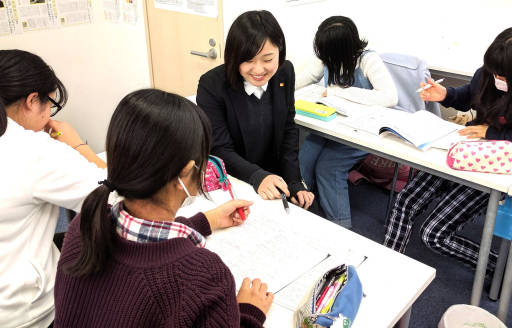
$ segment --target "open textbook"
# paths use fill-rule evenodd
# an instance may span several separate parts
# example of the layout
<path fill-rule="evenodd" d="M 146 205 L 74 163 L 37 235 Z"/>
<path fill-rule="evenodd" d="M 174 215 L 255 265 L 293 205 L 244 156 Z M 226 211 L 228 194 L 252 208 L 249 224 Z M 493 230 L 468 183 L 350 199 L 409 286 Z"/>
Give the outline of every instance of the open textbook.
<path fill-rule="evenodd" d="M 344 116 L 356 115 L 359 111 L 363 110 L 368 106 L 356 103 L 337 96 L 329 96 L 323 97 L 322 95 L 326 88 L 320 85 L 316 84 L 312 84 L 300 89 L 296 91 L 295 96 L 296 100 L 304 100 L 315 103 L 322 104 L 329 107 L 334 108 L 336 112 Z"/>
<path fill-rule="evenodd" d="M 457 131 L 465 127 L 452 122 L 446 121 L 432 113 L 425 110 L 422 110 L 412 113 L 402 111 L 379 106 L 368 106 L 355 115 L 350 115 L 339 122 L 342 124 L 377 135 L 381 135 L 392 134 L 397 136 L 421 150 L 427 150 L 433 147 L 439 148 L 448 149 L 451 144 L 466 138 L 458 135 Z"/>

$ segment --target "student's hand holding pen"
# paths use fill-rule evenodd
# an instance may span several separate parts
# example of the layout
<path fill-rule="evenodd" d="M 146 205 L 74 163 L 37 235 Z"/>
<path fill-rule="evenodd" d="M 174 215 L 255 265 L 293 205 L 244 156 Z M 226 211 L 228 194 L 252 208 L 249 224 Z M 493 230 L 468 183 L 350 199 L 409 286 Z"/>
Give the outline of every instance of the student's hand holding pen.
<path fill-rule="evenodd" d="M 44 129 L 48 133 L 49 133 L 51 137 L 57 140 L 65 143 L 72 147 L 76 147 L 76 146 L 84 143 L 74 128 L 68 123 L 50 119 Z"/>
<path fill-rule="evenodd" d="M 243 200 L 231 200 L 221 205 L 216 208 L 211 210 L 204 213 L 206 217 L 210 224 L 211 229 L 215 230 L 239 225 L 243 223 L 243 221 L 237 209 L 241 208 L 244 212 L 245 217 L 247 218 L 250 212 L 249 208 L 253 203 L 249 201 Z"/>
<path fill-rule="evenodd" d="M 420 98 L 424 101 L 435 101 L 437 102 L 442 101 L 445 99 L 447 92 L 446 88 L 432 79 L 427 79 L 428 84 L 421 82 L 420 85 Z"/>
<path fill-rule="evenodd" d="M 244 303 L 252 304 L 259 309 L 265 314 L 268 312 L 273 301 L 274 296 L 273 293 L 267 291 L 268 287 L 266 283 L 262 283 L 260 279 L 255 279 L 251 281 L 249 278 L 244 278 L 241 286 L 237 296 L 237 301 L 239 304 Z"/>

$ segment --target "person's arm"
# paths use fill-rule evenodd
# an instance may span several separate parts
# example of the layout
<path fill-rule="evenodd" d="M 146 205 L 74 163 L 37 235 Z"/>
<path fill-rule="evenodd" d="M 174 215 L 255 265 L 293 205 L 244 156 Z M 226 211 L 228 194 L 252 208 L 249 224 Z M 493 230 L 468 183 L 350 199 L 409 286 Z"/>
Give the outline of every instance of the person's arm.
<path fill-rule="evenodd" d="M 298 72 L 296 80 L 294 84 L 295 85 L 295 89 L 299 89 L 311 84 L 319 82 L 322 79 L 324 66 L 322 62 L 318 58 L 314 57 L 304 68 L 304 69 Z"/>
<path fill-rule="evenodd" d="M 398 101 L 398 94 L 392 78 L 384 63 L 378 54 L 374 52 L 370 52 L 363 56 L 361 60 L 360 66 L 363 73 L 369 80 L 373 87 L 371 90 L 362 88 L 354 87 L 343 88 L 339 86 L 329 86 L 327 92 L 327 96 L 338 96 L 354 102 L 366 105 L 377 105 L 387 107 L 392 107 L 396 105 Z"/>
<path fill-rule="evenodd" d="M 263 179 L 271 173 L 264 170 L 257 165 L 246 160 L 235 151 L 233 140 L 228 128 L 227 120 L 226 105 L 219 91 L 219 83 L 225 83 L 222 81 L 215 81 L 211 76 L 206 78 L 203 74 L 199 82 L 196 100 L 200 108 L 202 108 L 209 118 L 212 126 L 213 139 L 211 152 L 224 160 L 228 172 L 235 177 L 251 184 L 256 191 Z"/>
<path fill-rule="evenodd" d="M 32 193 L 34 199 L 50 203 L 79 212 L 83 201 L 88 194 L 93 190 L 98 187 L 98 181 L 104 180 L 107 175 L 106 169 L 101 169 L 88 161 L 84 157 L 64 143 L 53 140 L 46 134 L 41 132 L 38 146 L 39 150 L 38 162 L 34 165 L 33 172 L 26 172 L 33 176 L 34 183 Z"/>
<path fill-rule="evenodd" d="M 294 120 L 295 115 L 294 98 L 294 91 L 291 87 L 287 89 L 286 105 L 287 114 L 283 137 L 280 147 L 280 168 L 284 179 L 288 185 L 288 189 L 290 193 L 290 197 L 294 197 L 298 192 L 306 189 L 302 182 L 298 159 L 299 137 L 298 129 Z M 293 66 L 290 62 L 286 62 L 285 72 L 287 80 L 289 81 L 288 85 L 295 85 L 295 75 Z"/>
<path fill-rule="evenodd" d="M 487 129 L 485 136 L 485 139 L 490 140 L 505 140 L 512 141 L 512 129 L 503 128 L 502 130 L 498 130 L 498 129 L 490 125 Z"/>
<path fill-rule="evenodd" d="M 64 143 L 68 145 L 77 151 L 85 158 L 90 162 L 95 164 L 98 168 L 106 168 L 106 163 L 96 155 L 96 154 L 80 137 L 70 124 L 63 122 L 54 120 L 50 120 L 45 128 L 46 133 L 47 131 L 50 135 L 55 134 L 54 139 Z"/>
<path fill-rule="evenodd" d="M 472 99 L 477 90 L 481 74 L 481 69 L 478 69 L 473 76 L 469 84 L 456 88 L 452 87 L 447 87 L 445 96 L 441 103 L 444 107 L 451 107 L 457 110 L 462 111 L 467 111 L 471 109 Z"/>

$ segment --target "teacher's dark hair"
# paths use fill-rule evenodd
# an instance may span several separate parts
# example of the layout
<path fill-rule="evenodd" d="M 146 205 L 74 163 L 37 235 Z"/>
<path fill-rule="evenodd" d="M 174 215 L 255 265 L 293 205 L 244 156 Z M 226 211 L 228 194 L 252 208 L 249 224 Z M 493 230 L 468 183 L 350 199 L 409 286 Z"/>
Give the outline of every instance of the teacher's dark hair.
<path fill-rule="evenodd" d="M 481 74 L 479 91 L 475 97 L 473 106 L 478 112 L 474 123 L 481 124 L 487 124 L 501 130 L 504 126 L 512 127 L 512 28 L 507 28 L 496 37 L 487 50 L 484 56 L 484 65 Z M 506 78 L 508 89 L 506 93 L 497 89 L 495 85 L 494 75 L 502 76 Z M 506 120 L 504 125 L 502 117 Z"/>
<path fill-rule="evenodd" d="M 249 11 L 242 14 L 235 20 L 229 30 L 226 41 L 225 50 L 225 58 L 226 78 L 229 85 L 235 89 L 241 89 L 243 85 L 243 79 L 240 74 L 239 67 L 242 63 L 255 57 L 261 50 L 267 40 L 277 47 L 279 51 L 279 65 L 283 65 L 286 55 L 286 51 L 285 38 L 282 30 L 274 16 L 268 11 L 263 10 L 259 11 Z"/>
<path fill-rule="evenodd" d="M 2 98 L 5 106 L 8 107 L 12 104 L 20 100 L 25 98 L 32 93 L 36 92 L 41 103 L 45 104 L 49 101 L 48 97 L 52 92 L 57 91 L 57 93 L 55 101 L 63 107 L 67 101 L 68 97 L 66 89 L 63 84 L 57 77 L 52 68 L 45 63 L 40 57 L 32 53 L 20 50 L 0 50 L 0 98 Z"/>
<path fill-rule="evenodd" d="M 360 39 L 356 25 L 350 18 L 342 16 L 332 16 L 323 21 L 318 28 L 313 43 L 316 56 L 321 60 L 328 70 L 328 85 L 337 85 L 343 87 L 351 87 L 354 83 L 354 74 L 357 62 L 367 45 L 367 40 Z"/>
<path fill-rule="evenodd" d="M 154 89 L 143 89 L 129 94 L 122 99 L 114 112 L 107 132 L 106 145 L 108 176 L 106 181 L 92 192 L 84 201 L 81 211 L 81 221 L 80 226 L 82 247 L 77 261 L 65 269 L 67 273 L 78 276 L 96 273 L 102 270 L 112 251 L 115 230 L 113 221 L 109 214 L 108 199 L 111 189 L 127 199 L 150 199 L 167 184 L 178 177 L 182 169 L 193 159 L 199 168 L 205 168 L 210 148 L 211 130 L 208 119 L 202 110 L 192 102 L 178 95 Z M 200 184 L 202 170 L 194 170 L 195 178 Z"/>

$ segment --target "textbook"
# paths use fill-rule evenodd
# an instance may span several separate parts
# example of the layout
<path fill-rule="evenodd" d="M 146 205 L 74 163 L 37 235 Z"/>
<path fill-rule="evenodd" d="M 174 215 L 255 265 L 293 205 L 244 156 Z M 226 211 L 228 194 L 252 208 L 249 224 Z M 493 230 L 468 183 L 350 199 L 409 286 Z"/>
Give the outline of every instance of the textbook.
<path fill-rule="evenodd" d="M 390 134 L 395 135 L 413 145 L 417 148 L 424 151 L 433 147 L 447 149 L 452 141 L 454 143 L 464 138 L 458 135 L 457 131 L 465 127 L 452 122 L 446 121 L 432 113 L 425 110 L 421 110 L 413 113 L 406 112 L 394 109 L 378 106 L 368 106 L 365 110 L 360 111 L 358 115 L 349 116 L 338 122 L 341 124 L 347 125 L 355 129 L 365 131 L 377 135 L 385 135 Z"/>
<path fill-rule="evenodd" d="M 330 107 L 320 104 L 304 100 L 296 100 L 295 105 L 296 113 L 306 116 L 316 118 L 325 121 L 330 121 L 336 117 L 336 111 L 334 108 Z"/>
<path fill-rule="evenodd" d="M 322 105 L 335 110 L 339 114 L 343 116 L 350 116 L 357 115 L 358 112 L 365 109 L 368 106 L 356 103 L 337 96 L 329 96 L 323 97 L 322 95 L 326 88 L 317 84 L 313 84 L 297 90 L 295 94 L 296 102 L 305 101 L 310 103 Z"/>

